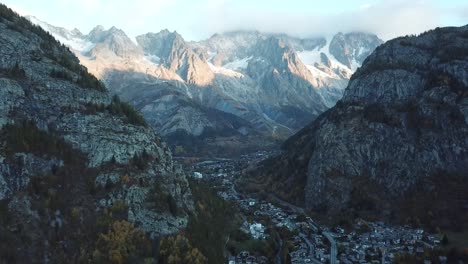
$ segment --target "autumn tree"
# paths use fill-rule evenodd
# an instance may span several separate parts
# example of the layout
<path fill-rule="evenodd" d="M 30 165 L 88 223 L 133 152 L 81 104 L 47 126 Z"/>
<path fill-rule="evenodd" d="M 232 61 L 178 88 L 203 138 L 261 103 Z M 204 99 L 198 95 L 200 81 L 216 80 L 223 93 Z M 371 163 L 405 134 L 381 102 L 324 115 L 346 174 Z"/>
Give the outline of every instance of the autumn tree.
<path fill-rule="evenodd" d="M 151 243 L 145 234 L 141 229 L 136 228 L 130 223 L 124 220 L 121 221 L 115 221 L 112 225 L 111 229 L 106 234 L 100 234 L 97 242 L 96 249 L 93 254 L 93 259 L 95 262 L 106 263 L 115 263 L 119 264 L 121 263 L 132 262 L 145 256 L 151 256 Z"/>
<path fill-rule="evenodd" d="M 190 243 L 187 238 L 180 234 L 176 236 L 166 237 L 161 240 L 160 253 L 159 263 L 166 264 L 184 264 L 188 263 L 193 264 L 202 264 L 207 263 L 207 259 L 198 249 L 193 247 Z"/>

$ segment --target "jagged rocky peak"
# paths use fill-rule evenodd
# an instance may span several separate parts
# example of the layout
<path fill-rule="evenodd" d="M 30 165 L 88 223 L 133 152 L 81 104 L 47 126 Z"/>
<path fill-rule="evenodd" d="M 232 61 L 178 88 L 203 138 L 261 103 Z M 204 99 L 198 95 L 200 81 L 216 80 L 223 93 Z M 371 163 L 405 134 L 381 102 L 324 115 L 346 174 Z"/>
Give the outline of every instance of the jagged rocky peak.
<path fill-rule="evenodd" d="M 228 32 L 215 34 L 208 39 L 198 42 L 190 42 L 189 45 L 195 48 L 201 48 L 207 53 L 212 55 L 210 62 L 216 66 L 222 66 L 228 63 L 246 58 L 250 56 L 253 48 L 259 40 L 266 38 L 259 31 L 230 31 Z"/>
<path fill-rule="evenodd" d="M 264 40 L 258 42 L 254 52 L 255 56 L 261 62 L 266 59 L 276 71 L 285 77 L 292 79 L 295 78 L 299 78 L 303 80 L 308 81 L 310 86 L 319 87 L 319 85 L 305 65 L 300 59 L 298 55 L 288 41 L 280 37 L 272 36 Z M 252 64 L 248 68 L 251 73 L 258 70 L 255 69 L 256 66 Z M 305 87 L 300 87 L 306 89 Z"/>
<path fill-rule="evenodd" d="M 270 58 L 277 58 L 278 55 L 282 56 L 283 54 L 287 54 L 294 53 L 294 51 L 290 45 L 284 40 L 283 39 L 272 36 L 258 42 L 255 49 L 256 53 L 257 54 L 263 57 Z"/>
<path fill-rule="evenodd" d="M 81 38 L 85 36 L 83 34 L 79 29 L 75 28 L 71 30 L 71 32 L 73 35 Z"/>
<path fill-rule="evenodd" d="M 101 25 L 97 25 L 91 30 L 87 36 L 87 40 L 88 38 L 91 42 L 96 43 L 101 42 L 103 37 L 103 33 L 105 32 L 105 28 Z"/>
<path fill-rule="evenodd" d="M 274 120 L 288 127 L 296 128 L 301 126 L 300 124 L 311 120 L 327 108 L 318 88 L 322 84 L 315 79 L 307 68 L 301 61 L 298 55 L 286 41 L 276 37 L 272 36 L 264 40 L 259 41 L 252 52 L 253 56 L 249 61 L 246 72 L 251 77 L 260 83 L 262 95 L 268 98 L 274 98 L 279 104 L 274 104 L 268 107 L 265 111 Z M 314 105 L 309 103 L 314 101 Z"/>
<path fill-rule="evenodd" d="M 115 27 L 114 26 L 107 30 L 104 29 L 104 27 L 99 25 L 90 31 L 90 33 L 84 38 L 88 41 L 95 44 L 95 45 L 90 52 L 94 56 L 99 56 L 99 53 L 107 57 L 109 51 L 119 57 L 127 58 L 134 57 L 140 57 L 143 53 L 140 47 L 139 47 L 126 35 L 124 31 Z"/>
<path fill-rule="evenodd" d="M 334 79 L 349 79 L 350 75 L 360 66 L 364 58 L 370 54 L 382 41 L 372 34 L 360 33 L 359 32 L 343 34 L 342 33 L 336 34 L 334 38 L 316 37 L 301 38 L 292 36 L 285 34 L 276 34 L 262 33 L 255 31 L 234 31 L 220 34 L 216 34 L 207 40 L 199 42 L 190 42 L 190 46 L 204 49 L 209 55 L 208 60 L 216 66 L 235 65 L 253 57 L 265 55 L 266 52 L 258 53 L 258 45 L 264 45 L 265 41 L 272 37 L 277 40 L 281 40 L 281 45 L 286 44 L 299 55 L 302 62 L 309 66 L 314 75 L 319 74 L 321 79 L 330 77 Z M 330 63 L 326 60 L 323 64 L 321 52 L 328 58 Z M 322 66 L 315 67 L 316 63 L 322 63 Z"/>
<path fill-rule="evenodd" d="M 293 71 L 300 69 L 300 71 L 304 71 L 308 72 L 303 63 L 291 45 L 287 40 L 273 36 L 272 36 L 258 42 L 255 48 L 254 53 L 255 57 L 259 57 L 269 60 L 272 65 L 282 71 L 286 69 Z M 299 74 L 302 76 L 304 74 Z"/>
<path fill-rule="evenodd" d="M 256 45 L 258 41 L 264 40 L 270 37 L 274 37 L 282 40 L 292 46 L 294 50 L 298 51 L 311 50 L 326 45 L 326 39 L 322 37 L 310 38 L 301 38 L 295 37 L 285 34 L 276 34 L 262 33 L 258 31 L 249 31 L 231 31 L 219 34 L 215 34 L 207 40 L 200 43 L 207 46 L 209 50 L 220 52 L 228 52 L 240 51 L 240 49 L 249 49 Z M 190 43 L 193 45 L 197 45 L 197 43 Z"/>
<path fill-rule="evenodd" d="M 321 212 L 326 212 L 331 215 L 342 214 L 358 215 L 367 209 L 367 215 L 378 215 L 386 219 L 399 220 L 409 215 L 430 222 L 425 216 L 430 209 L 439 220 L 446 214 L 454 215 L 453 219 L 443 221 L 452 226 L 464 221 L 461 213 L 464 205 L 458 200 L 468 198 L 465 191 L 468 187 L 468 141 L 468 49 L 468 26 L 457 28 L 442 28 L 430 31 L 419 36 L 394 39 L 378 47 L 365 61 L 363 65 L 353 76 L 341 101 L 291 138 L 283 145 L 285 153 L 262 164 L 254 174 L 255 181 L 274 182 L 266 188 L 289 200 Z M 447 213 L 445 204 L 455 204 Z M 440 195 L 436 198 L 428 194 L 435 191 Z"/>
<path fill-rule="evenodd" d="M 318 48 L 322 47 L 326 45 L 326 40 L 324 37 L 306 38 L 301 38 L 295 37 L 285 34 L 273 34 L 271 35 L 278 38 L 288 43 L 294 50 L 298 52 L 305 51 L 311 51 Z"/>
<path fill-rule="evenodd" d="M 340 33 L 336 34 L 331 41 L 329 47 L 329 51 L 337 60 L 351 69 L 354 70 L 363 63 L 364 59 L 377 47 L 384 42 L 373 34 L 366 33 L 360 32 L 351 32 L 346 34 Z"/>
<path fill-rule="evenodd" d="M 211 84 L 215 76 L 204 57 L 202 53 L 194 51 L 177 32 L 170 32 L 166 29 L 158 33 L 149 33 L 136 37 L 137 41 L 146 54 L 156 56 L 163 61 L 163 65 L 174 71 L 189 84 L 193 84 L 199 86 L 206 86 Z"/>
<path fill-rule="evenodd" d="M 177 50 L 187 48 L 184 40 L 182 36 L 175 31 L 171 32 L 165 28 L 158 33 L 149 33 L 142 35 L 136 37 L 137 42 L 143 49 L 147 54 L 158 56 L 167 60 L 168 60 L 173 50 Z"/>
<path fill-rule="evenodd" d="M 256 44 L 257 41 L 263 38 L 261 33 L 257 31 L 230 31 L 223 33 L 219 34 L 215 34 L 206 41 L 207 44 L 210 50 L 215 50 L 219 52 L 227 52 L 236 50 L 242 48 L 248 48 Z"/>
<path fill-rule="evenodd" d="M 10 243 L 15 261 L 20 263 L 44 258 L 44 248 L 48 248 L 46 261 L 62 257 L 66 259 L 84 247 L 93 249 L 100 235 L 109 231 L 115 222 L 126 221 L 154 236 L 178 232 L 187 225 L 189 212 L 194 208 L 188 184 L 182 171 L 173 163 L 170 151 L 155 132 L 131 106 L 110 95 L 105 86 L 89 73 L 69 50 L 44 31 L 0 4 L 0 62 L 0 201 L 2 208 L 1 231 L 3 241 Z M 93 259 L 93 252 L 86 250 L 81 252 L 86 259 Z M 100 221 L 105 225 L 103 230 L 95 224 Z M 57 244 L 67 244 L 67 251 Z M 54 232 L 48 232 L 52 226 Z"/>

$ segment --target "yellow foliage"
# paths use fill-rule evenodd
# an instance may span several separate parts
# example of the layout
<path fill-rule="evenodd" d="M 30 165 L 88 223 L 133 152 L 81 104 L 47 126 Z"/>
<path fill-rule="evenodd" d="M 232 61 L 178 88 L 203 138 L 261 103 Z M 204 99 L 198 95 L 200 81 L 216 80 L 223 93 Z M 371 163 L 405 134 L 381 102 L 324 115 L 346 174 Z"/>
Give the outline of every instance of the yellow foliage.
<path fill-rule="evenodd" d="M 200 211 L 205 211 L 205 205 L 200 202 L 197 202 L 197 207 L 198 207 Z"/>
<path fill-rule="evenodd" d="M 163 263 L 172 264 L 182 264 L 187 263 L 198 264 L 202 264 L 207 262 L 206 258 L 197 248 L 193 248 L 187 238 L 179 234 L 180 235 L 169 237 L 162 238 L 160 250 L 160 254 L 164 259 Z"/>
<path fill-rule="evenodd" d="M 130 182 L 130 178 L 127 174 L 123 176 L 122 175 L 121 182 L 123 184 L 128 184 Z"/>
<path fill-rule="evenodd" d="M 138 254 L 141 250 L 150 247 L 150 243 L 143 231 L 135 227 L 130 223 L 124 220 L 120 221 L 117 221 L 112 224 L 112 228 L 107 234 L 100 234 L 97 244 L 98 250 L 105 255 L 110 263 L 115 263 L 119 264 L 125 262 L 131 254 Z"/>

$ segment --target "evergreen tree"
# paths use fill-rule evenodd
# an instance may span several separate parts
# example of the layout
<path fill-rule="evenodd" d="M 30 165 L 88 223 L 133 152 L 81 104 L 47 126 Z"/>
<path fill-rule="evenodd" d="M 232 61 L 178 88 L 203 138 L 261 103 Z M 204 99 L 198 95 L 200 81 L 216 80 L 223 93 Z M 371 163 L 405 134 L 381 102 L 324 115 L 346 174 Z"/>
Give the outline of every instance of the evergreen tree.
<path fill-rule="evenodd" d="M 447 236 L 448 235 L 444 234 L 441 242 L 443 246 L 444 244 L 444 246 L 448 245 L 449 241 Z"/>

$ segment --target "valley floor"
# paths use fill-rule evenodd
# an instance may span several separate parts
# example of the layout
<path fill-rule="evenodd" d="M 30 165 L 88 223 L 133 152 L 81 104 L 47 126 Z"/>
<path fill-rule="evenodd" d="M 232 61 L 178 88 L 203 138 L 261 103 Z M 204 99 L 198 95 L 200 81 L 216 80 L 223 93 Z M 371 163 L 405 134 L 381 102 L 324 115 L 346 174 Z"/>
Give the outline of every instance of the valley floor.
<path fill-rule="evenodd" d="M 332 227 L 320 224 L 309 216 L 303 208 L 297 207 L 271 195 L 267 197 L 260 197 L 254 194 L 239 193 L 235 187 L 236 180 L 242 175 L 242 171 L 249 165 L 257 162 L 277 153 L 273 151 L 260 151 L 233 159 L 189 159 L 179 158 L 180 162 L 185 164 L 186 169 L 194 179 L 207 183 L 216 190 L 218 195 L 225 200 L 233 201 L 242 216 L 242 220 L 239 224 L 239 229 L 244 235 L 230 235 L 225 251 L 229 256 L 229 264 L 246 263 L 394 263 L 400 256 L 407 255 L 424 256 L 425 252 L 438 248 L 442 241 L 442 236 L 427 233 L 422 229 L 417 229 L 406 226 L 393 226 L 380 222 L 370 222 L 362 220 L 357 220 L 352 227 L 345 229 L 338 226 Z"/>

